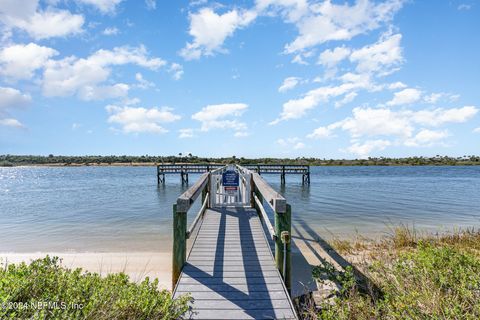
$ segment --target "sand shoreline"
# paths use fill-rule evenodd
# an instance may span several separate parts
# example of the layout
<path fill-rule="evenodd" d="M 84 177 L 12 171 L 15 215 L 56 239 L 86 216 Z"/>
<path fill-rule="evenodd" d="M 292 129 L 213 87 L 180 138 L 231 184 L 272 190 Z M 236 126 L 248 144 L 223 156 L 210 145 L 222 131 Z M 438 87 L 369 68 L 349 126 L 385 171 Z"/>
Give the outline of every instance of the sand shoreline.
<path fill-rule="evenodd" d="M 159 288 L 164 289 L 171 290 L 171 253 L 165 252 L 23 252 L 19 253 L 11 252 L 0 252 L 0 261 L 2 265 L 14 263 L 29 262 L 32 260 L 44 258 L 47 255 L 52 256 L 56 256 L 62 259 L 62 265 L 68 268 L 81 268 L 90 272 L 95 272 L 104 275 L 111 273 L 123 272 L 129 275 L 131 280 L 135 282 L 139 282 L 148 277 L 152 280 L 156 278 L 159 280 Z"/>
<path fill-rule="evenodd" d="M 147 276 L 152 280 L 157 278 L 159 282 L 158 288 L 171 290 L 171 269 L 172 257 L 171 252 L 73 252 L 43 251 L 41 252 L 0 252 L 0 265 L 25 262 L 28 263 L 33 260 L 43 258 L 47 255 L 52 256 L 56 256 L 62 259 L 62 265 L 70 269 L 81 268 L 86 271 L 98 273 L 104 276 L 110 273 L 114 273 L 123 272 L 130 276 L 130 279 L 135 282 L 142 281 Z M 292 273 L 293 282 L 292 291 L 293 296 L 297 296 L 302 294 L 306 291 L 314 290 L 316 286 L 311 277 L 311 269 L 312 265 L 316 265 L 320 262 L 312 251 L 311 244 L 309 250 L 305 245 L 305 239 L 296 239 L 292 253 L 293 268 Z M 313 240 L 306 240 L 309 242 L 316 242 Z"/>

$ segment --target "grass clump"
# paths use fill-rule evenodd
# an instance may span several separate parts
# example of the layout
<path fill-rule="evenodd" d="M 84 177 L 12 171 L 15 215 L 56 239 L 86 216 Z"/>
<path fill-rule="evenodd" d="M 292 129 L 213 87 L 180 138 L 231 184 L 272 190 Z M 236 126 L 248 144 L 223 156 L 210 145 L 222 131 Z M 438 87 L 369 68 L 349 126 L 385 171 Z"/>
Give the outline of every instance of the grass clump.
<path fill-rule="evenodd" d="M 173 299 L 170 291 L 157 289 L 158 280 L 151 281 L 147 278 L 139 283 L 132 283 L 126 274 L 122 273 L 112 274 L 102 277 L 96 273 L 83 272 L 79 269 L 71 270 L 62 266 L 59 258 L 47 256 L 43 259 L 34 260 L 30 264 L 4 265 L 0 269 L 0 319 L 148 319 L 180 319 L 188 310 L 189 296 Z"/>
<path fill-rule="evenodd" d="M 480 233 L 472 230 L 443 235 L 417 236 L 414 229 L 399 228 L 394 235 L 387 240 L 369 248 L 369 259 L 352 264 L 359 269 L 378 287 L 380 294 L 375 295 L 360 289 L 349 269 L 340 272 L 329 266 L 314 268 L 313 276 L 320 281 L 325 278 L 337 282 L 342 290 L 332 301 L 321 304 L 314 318 L 319 319 L 480 319 Z"/>

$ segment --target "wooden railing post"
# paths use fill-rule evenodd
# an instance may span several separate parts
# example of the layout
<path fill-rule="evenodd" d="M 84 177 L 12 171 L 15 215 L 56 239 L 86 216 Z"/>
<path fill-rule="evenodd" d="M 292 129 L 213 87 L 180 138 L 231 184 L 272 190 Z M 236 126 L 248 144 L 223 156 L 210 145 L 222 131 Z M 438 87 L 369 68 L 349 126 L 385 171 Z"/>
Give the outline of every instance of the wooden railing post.
<path fill-rule="evenodd" d="M 172 290 L 174 289 L 179 278 L 184 264 L 186 261 L 186 248 L 187 216 L 186 212 L 177 211 L 177 204 L 173 204 L 173 243 L 172 266 Z"/>
<path fill-rule="evenodd" d="M 202 194 L 201 199 L 202 203 L 204 202 L 206 197 L 209 192 L 210 188 L 210 179 L 211 175 L 207 169 L 208 176 L 207 181 L 207 183 L 205 187 L 202 191 Z M 207 208 L 209 208 L 210 207 L 209 200 L 207 203 Z"/>
<path fill-rule="evenodd" d="M 276 265 L 283 277 L 285 282 L 285 285 L 288 291 L 291 292 L 291 249 L 290 238 L 286 242 L 286 246 L 284 246 L 285 238 L 281 236 L 283 232 L 288 232 L 288 236 L 291 237 L 291 206 L 288 204 L 286 204 L 286 211 L 282 213 L 275 211 L 275 233 L 277 236 L 275 242 L 275 257 Z M 284 262 L 284 254 L 286 259 Z M 284 268 L 284 263 L 285 265 L 285 271 Z"/>

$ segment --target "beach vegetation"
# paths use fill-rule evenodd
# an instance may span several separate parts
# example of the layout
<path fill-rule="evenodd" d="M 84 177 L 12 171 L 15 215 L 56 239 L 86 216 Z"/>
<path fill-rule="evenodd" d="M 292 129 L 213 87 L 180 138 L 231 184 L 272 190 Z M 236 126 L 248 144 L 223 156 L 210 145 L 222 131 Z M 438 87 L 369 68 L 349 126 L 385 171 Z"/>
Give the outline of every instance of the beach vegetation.
<path fill-rule="evenodd" d="M 413 227 L 402 226 L 392 229 L 393 233 L 384 239 L 370 243 L 363 249 L 352 253 L 353 244 L 348 247 L 352 254 L 345 255 L 346 260 L 351 261 L 351 265 L 339 270 L 327 262 L 313 269 L 313 276 L 318 282 L 327 281 L 334 281 L 340 289 L 336 293 L 334 298 L 316 305 L 315 311 L 309 310 L 300 311 L 301 314 L 308 314 L 307 319 L 480 319 L 480 232 L 473 230 L 465 230 L 442 234 L 420 235 Z M 376 290 L 360 285 L 359 274 L 354 270 L 358 270 L 373 284 Z"/>
<path fill-rule="evenodd" d="M 0 270 L 0 319 L 151 319 L 181 319 L 188 310 L 189 296 L 184 296 L 174 300 L 170 291 L 158 289 L 158 280 L 151 281 L 148 277 L 140 282 L 132 282 L 127 274 L 121 273 L 109 274 L 103 277 L 96 273 L 85 272 L 81 269 L 69 269 L 63 266 L 59 258 L 48 256 L 42 259 L 33 260 L 31 263 L 9 264 L 3 261 Z"/>

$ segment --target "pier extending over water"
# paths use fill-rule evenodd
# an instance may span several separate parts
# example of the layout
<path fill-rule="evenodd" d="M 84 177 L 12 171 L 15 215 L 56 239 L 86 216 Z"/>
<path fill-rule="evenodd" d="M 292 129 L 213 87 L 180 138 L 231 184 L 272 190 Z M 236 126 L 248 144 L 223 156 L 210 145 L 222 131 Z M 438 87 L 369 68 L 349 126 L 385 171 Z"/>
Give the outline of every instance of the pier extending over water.
<path fill-rule="evenodd" d="M 183 163 L 177 164 L 161 164 L 157 165 L 157 184 L 165 184 L 165 174 L 180 174 L 181 182 L 184 183 L 188 183 L 189 173 L 203 173 L 218 169 L 226 166 L 225 164 L 205 163 L 201 164 Z M 282 185 L 286 183 L 286 175 L 291 174 L 298 175 L 302 175 L 302 184 L 310 184 L 310 165 L 294 165 L 272 164 L 249 164 L 245 165 L 242 165 L 242 167 L 259 174 L 279 174 Z"/>
<path fill-rule="evenodd" d="M 285 198 L 270 187 L 258 173 L 237 165 L 231 165 L 204 172 L 195 184 L 179 197 L 173 207 L 173 245 L 172 282 L 175 297 L 189 293 L 193 299 L 190 319 L 298 319 L 290 297 L 291 277 L 290 241 L 291 233 L 291 209 Z M 201 208 L 187 229 L 187 213 L 197 198 L 201 198 Z M 267 215 L 266 205 L 274 212 L 274 225 L 272 225 Z M 273 254 L 269 241 L 275 246 Z"/>

